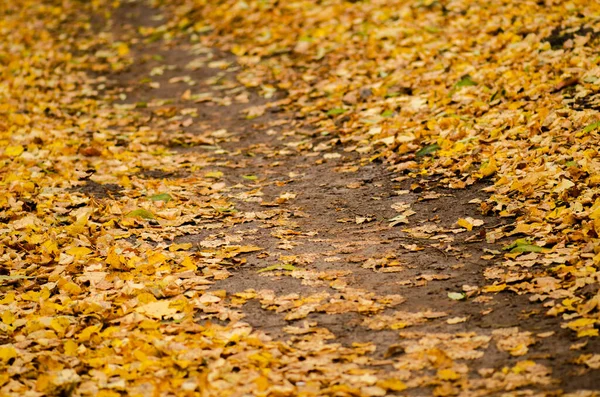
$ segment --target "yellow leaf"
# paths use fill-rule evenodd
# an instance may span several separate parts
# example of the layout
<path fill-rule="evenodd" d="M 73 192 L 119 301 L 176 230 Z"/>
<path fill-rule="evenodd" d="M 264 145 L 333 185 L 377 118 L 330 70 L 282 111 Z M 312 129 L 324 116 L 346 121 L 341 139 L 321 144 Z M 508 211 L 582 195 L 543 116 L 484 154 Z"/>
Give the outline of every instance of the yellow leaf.
<path fill-rule="evenodd" d="M 10 292 L 5 295 L 4 294 L 4 298 L 0 299 L 0 304 L 9 304 L 15 301 L 15 294 L 12 292 Z"/>
<path fill-rule="evenodd" d="M 584 354 L 577 358 L 576 362 L 580 364 L 584 364 L 590 368 L 593 369 L 600 369 L 600 354 Z"/>
<path fill-rule="evenodd" d="M 248 253 L 262 250 L 263 249 L 259 247 L 254 245 L 249 245 L 245 246 L 241 246 L 238 248 L 238 252 L 243 253 Z"/>
<path fill-rule="evenodd" d="M 24 301 L 30 301 L 35 302 L 39 300 L 41 295 L 40 292 L 36 291 L 29 291 L 25 293 L 24 292 L 21 296 L 20 294 L 20 299 Z"/>
<path fill-rule="evenodd" d="M 536 365 L 534 361 L 528 360 L 518 362 L 512 369 L 512 373 L 513 372 L 517 374 L 521 373 L 527 370 L 527 369 Z"/>
<path fill-rule="evenodd" d="M 67 329 L 70 324 L 70 321 L 65 317 L 56 317 L 51 320 L 50 324 L 50 328 L 52 328 L 61 338 L 65 334 Z"/>
<path fill-rule="evenodd" d="M 96 395 L 96 397 L 121 397 L 121 394 L 118 394 L 120 393 L 109 390 L 100 390 Z"/>
<path fill-rule="evenodd" d="M 136 312 L 147 316 L 153 318 L 160 319 L 164 316 L 170 316 L 178 312 L 177 310 L 170 307 L 170 301 L 163 300 L 149 303 L 140 307 L 136 308 Z"/>
<path fill-rule="evenodd" d="M 467 220 L 463 218 L 461 218 L 457 221 L 457 225 L 462 227 L 470 231 L 473 229 L 473 225 Z"/>
<path fill-rule="evenodd" d="M 57 255 L 60 254 L 57 244 L 54 240 L 49 239 L 45 241 L 42 245 L 42 246 L 49 254 L 53 254 Z"/>
<path fill-rule="evenodd" d="M 222 177 L 223 176 L 223 172 L 219 171 L 212 171 L 214 172 L 209 172 L 205 174 L 205 177 L 209 178 L 213 178 L 217 179 Z"/>
<path fill-rule="evenodd" d="M 16 319 L 16 318 L 13 313 L 9 310 L 7 310 L 3 312 L 1 317 L 3 323 L 8 325 L 12 325 Z"/>
<path fill-rule="evenodd" d="M 155 330 L 159 328 L 161 324 L 159 322 L 152 320 L 148 319 L 144 319 L 144 320 L 137 324 L 140 329 L 152 330 Z"/>
<path fill-rule="evenodd" d="M 120 185 L 128 189 L 132 187 L 132 184 L 130 178 L 125 175 L 121 177 L 120 181 Z"/>
<path fill-rule="evenodd" d="M 561 193 L 576 185 L 573 182 L 567 179 L 562 179 L 560 183 L 558 183 L 556 187 L 552 190 L 556 193 Z"/>
<path fill-rule="evenodd" d="M 139 350 L 134 350 L 133 353 L 134 356 L 138 361 L 143 362 L 147 360 L 148 358 L 146 354 L 143 351 Z"/>
<path fill-rule="evenodd" d="M 60 290 L 70 295 L 79 295 L 82 291 L 81 287 L 80 287 L 76 284 L 73 282 L 69 281 L 60 286 Z"/>
<path fill-rule="evenodd" d="M 154 266 L 158 265 L 162 263 L 167 259 L 168 259 L 166 256 L 161 253 L 156 253 L 148 257 L 148 263 L 153 266 Z"/>
<path fill-rule="evenodd" d="M 377 382 L 378 386 L 389 391 L 393 391 L 398 392 L 405 390 L 407 387 L 404 382 L 400 380 L 392 378 L 390 378 Z"/>
<path fill-rule="evenodd" d="M 589 326 L 594 324 L 598 321 L 596 319 L 586 318 L 581 318 L 570 322 L 566 324 L 566 328 L 567 327 L 571 329 L 575 329 Z"/>
<path fill-rule="evenodd" d="M 589 219 L 600 219 L 600 199 L 597 199 L 593 206 L 591 208 L 589 217 L 591 218 Z"/>
<path fill-rule="evenodd" d="M 79 223 L 75 223 L 71 225 L 64 228 L 70 236 L 76 236 L 82 234 L 84 234 L 86 230 L 85 226 Z"/>
<path fill-rule="evenodd" d="M 270 382 L 268 378 L 264 376 L 260 376 L 254 380 L 254 382 L 257 386 L 257 390 L 260 392 L 263 392 L 267 390 L 270 384 Z"/>
<path fill-rule="evenodd" d="M 98 324 L 99 325 L 94 325 L 86 327 L 86 328 L 79 333 L 78 338 L 79 341 L 82 342 L 88 341 L 92 336 L 94 334 L 99 332 L 102 326 Z"/>
<path fill-rule="evenodd" d="M 496 161 L 494 157 L 491 157 L 489 161 L 487 163 L 483 164 L 479 170 L 480 174 L 481 173 L 482 177 L 488 177 L 496 173 L 497 169 Z"/>
<path fill-rule="evenodd" d="M 106 328 L 100 334 L 103 339 L 111 338 L 112 337 L 114 333 L 118 332 L 120 329 L 119 327 L 111 326 Z"/>
<path fill-rule="evenodd" d="M 122 234 L 115 235 L 114 238 L 116 240 L 120 239 L 124 239 L 128 238 L 133 234 L 131 233 L 120 233 Z M 124 223 L 127 223 L 129 221 L 124 221 Z"/>
<path fill-rule="evenodd" d="M 577 336 L 581 338 L 584 337 L 589 337 L 594 336 L 594 337 L 599 335 L 599 330 L 595 328 L 586 328 L 588 329 L 583 329 L 578 331 L 577 334 Z"/>
<path fill-rule="evenodd" d="M 9 116 L 10 121 L 15 124 L 19 126 L 24 126 L 26 125 L 30 122 L 30 118 L 24 114 L 20 113 L 11 113 Z"/>
<path fill-rule="evenodd" d="M 186 256 L 180 265 L 186 269 L 191 270 L 196 270 L 197 268 L 197 266 L 192 260 L 189 256 Z"/>
<path fill-rule="evenodd" d="M 127 44 L 122 42 L 117 46 L 117 49 L 118 55 L 122 57 L 128 55 L 130 52 L 130 50 Z"/>
<path fill-rule="evenodd" d="M 121 270 L 123 261 L 121 256 L 118 255 L 115 251 L 114 247 L 111 247 L 108 252 L 106 259 L 106 263 L 112 268 Z"/>
<path fill-rule="evenodd" d="M 50 389 L 52 384 L 50 376 L 47 374 L 42 374 L 36 379 L 35 389 L 39 391 L 44 391 Z"/>
<path fill-rule="evenodd" d="M 13 358 L 17 358 L 17 352 L 13 345 L 12 344 L 8 344 L 6 345 L 1 345 L 0 348 L 0 361 L 4 362 L 4 363 Z"/>
<path fill-rule="evenodd" d="M 172 244 L 169 246 L 169 250 L 170 252 L 174 252 L 180 250 L 189 250 L 194 245 L 191 243 L 184 243 L 180 244 Z"/>
<path fill-rule="evenodd" d="M 77 350 L 78 346 L 76 342 L 71 339 L 68 339 L 64 344 L 64 351 L 66 355 L 71 356 L 76 356 L 77 354 Z"/>
<path fill-rule="evenodd" d="M 391 323 L 390 328 L 393 330 L 402 329 L 407 327 L 408 325 L 408 323 L 402 322 L 397 322 L 392 324 Z"/>
<path fill-rule="evenodd" d="M 501 284 L 492 285 L 484 287 L 484 291 L 487 292 L 499 292 L 505 290 L 507 287 L 507 285 L 503 283 Z"/>
<path fill-rule="evenodd" d="M 10 157 L 16 157 L 23 153 L 24 149 L 23 146 L 17 145 L 15 146 L 7 146 L 4 151 L 4 155 Z"/>
<path fill-rule="evenodd" d="M 157 301 L 156 297 L 151 293 L 147 292 L 141 292 L 137 297 L 139 304 L 143 305 L 148 303 L 155 302 Z"/>
<path fill-rule="evenodd" d="M 82 257 L 91 253 L 92 251 L 91 249 L 84 247 L 74 247 L 69 249 L 65 252 L 69 255 L 71 255 L 78 259 Z"/>
<path fill-rule="evenodd" d="M 439 369 L 437 373 L 438 378 L 442 380 L 455 380 L 460 379 L 460 375 L 458 373 L 451 369 Z"/>
<path fill-rule="evenodd" d="M 509 353 L 513 356 L 521 356 L 527 354 L 528 350 L 528 347 L 524 344 L 520 343 L 513 347 L 508 350 Z"/>

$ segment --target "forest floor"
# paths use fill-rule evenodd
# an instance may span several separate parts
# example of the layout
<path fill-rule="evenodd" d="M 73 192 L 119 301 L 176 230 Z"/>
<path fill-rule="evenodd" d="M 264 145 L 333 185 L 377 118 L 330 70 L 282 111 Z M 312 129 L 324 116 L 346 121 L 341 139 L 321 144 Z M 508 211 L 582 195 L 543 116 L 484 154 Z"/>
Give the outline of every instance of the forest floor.
<path fill-rule="evenodd" d="M 3 326 L 0 332 L 0 395 L 392 396 L 595 395 L 600 388 L 600 350 L 594 306 L 569 317 L 549 312 L 555 300 L 571 299 L 571 295 L 551 294 L 561 280 L 532 270 L 555 245 L 518 242 L 517 215 L 486 208 L 496 180 L 492 171 L 459 186 L 445 175 L 419 173 L 417 162 L 429 160 L 430 154 L 402 159 L 356 150 L 360 143 L 328 130 L 345 127 L 344 111 L 333 111 L 314 119 L 293 108 L 284 92 L 243 84 L 249 62 L 217 47 L 162 30 L 175 11 L 140 1 L 127 1 L 103 16 L 102 8 L 92 9 L 85 44 L 73 51 L 85 72 L 56 63 L 61 79 L 45 88 L 61 87 L 43 111 L 21 112 L 7 119 L 3 165 L 2 231 L 0 304 Z M 581 292 L 590 299 L 598 295 L 598 280 L 590 270 Z M 76 28 L 63 34 L 77 41 Z M 511 284 L 529 283 L 530 292 Z M 526 268 L 528 276 L 512 268 Z"/>

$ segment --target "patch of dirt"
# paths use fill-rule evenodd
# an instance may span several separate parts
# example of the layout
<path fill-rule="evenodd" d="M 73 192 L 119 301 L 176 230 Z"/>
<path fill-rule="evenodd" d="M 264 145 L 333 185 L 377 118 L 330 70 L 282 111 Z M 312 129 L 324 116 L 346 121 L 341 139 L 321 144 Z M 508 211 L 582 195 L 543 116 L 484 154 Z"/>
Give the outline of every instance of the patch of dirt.
<path fill-rule="evenodd" d="M 565 98 L 565 102 L 572 108 L 576 110 L 583 110 L 587 109 L 600 110 L 600 92 L 591 92 L 581 96 L 574 97 L 572 96 Z"/>
<path fill-rule="evenodd" d="M 550 43 L 552 50 L 561 49 L 567 41 L 575 39 L 579 36 L 583 36 L 590 35 L 592 40 L 596 39 L 600 34 L 600 32 L 596 32 L 593 28 L 589 27 L 581 26 L 573 28 L 564 28 L 558 25 L 551 33 L 549 36 L 542 40 L 542 41 Z"/>
<path fill-rule="evenodd" d="M 140 172 L 139 175 L 145 178 L 152 179 L 178 179 L 185 178 L 189 174 L 184 172 L 172 172 L 150 169 L 152 170 L 145 170 Z"/>
<path fill-rule="evenodd" d="M 89 180 L 88 180 L 82 185 L 73 187 L 68 190 L 71 192 L 77 192 L 100 199 L 109 197 L 116 198 L 122 197 L 121 193 L 122 189 L 119 185 L 110 183 L 106 184 L 102 184 Z"/>

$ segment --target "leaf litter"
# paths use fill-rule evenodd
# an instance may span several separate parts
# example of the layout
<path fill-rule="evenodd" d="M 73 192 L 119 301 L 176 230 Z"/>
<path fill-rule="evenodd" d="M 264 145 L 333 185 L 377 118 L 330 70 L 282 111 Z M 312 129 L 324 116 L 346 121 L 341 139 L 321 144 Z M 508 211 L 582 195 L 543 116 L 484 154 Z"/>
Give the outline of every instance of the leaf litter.
<path fill-rule="evenodd" d="M 0 43 L 1 98 L 0 291 L 0 388 L 2 395 L 280 395 L 382 396 L 414 389 L 435 395 L 561 394 L 549 354 L 530 354 L 554 333 L 526 331 L 528 317 L 548 315 L 557 319 L 557 333 L 577 339 L 572 360 L 589 391 L 571 384 L 571 395 L 595 395 L 600 301 L 596 246 L 600 213 L 597 195 L 597 34 L 592 16 L 600 11 L 590 2 L 494 4 L 475 2 L 361 2 L 167 1 L 128 30 L 111 25 L 133 9 L 118 2 L 24 2 L 0 5 L 1 26 L 10 39 Z M 319 180 L 297 187 L 304 167 L 320 167 L 340 179 L 383 161 L 394 174 L 404 201 L 388 200 L 383 183 L 346 178 L 338 189 L 370 189 L 371 207 L 355 207 L 338 192 L 324 208 L 309 211 L 310 195 L 319 194 Z M 533 313 L 518 313 L 517 325 L 486 328 L 472 322 L 506 309 L 493 304 L 503 293 L 527 296 Z M 210 119 L 213 109 L 226 108 L 218 116 L 239 114 L 282 146 L 260 139 L 239 144 L 245 138 Z M 246 314 L 253 302 L 263 311 L 282 315 L 288 339 L 273 337 Z M 447 220 L 454 195 L 483 185 L 488 196 L 473 199 L 481 213 L 467 212 Z M 354 241 L 346 229 L 314 230 L 309 222 L 328 211 L 343 212 L 358 235 Z M 489 246 L 483 276 L 468 281 L 460 271 L 481 246 L 501 241 L 505 247 Z M 350 341 L 341 342 L 342 328 L 327 324 L 347 317 Z M 351 337 L 392 331 L 385 343 Z M 295 115 L 293 121 L 261 120 L 280 111 Z M 399 277 L 361 284 L 358 280 L 390 272 Z M 493 344 L 499 352 L 490 368 L 481 363 Z M 426 304 L 425 286 L 434 308 L 423 304 L 402 310 L 412 298 Z M 90 14 L 110 24 L 99 34 Z M 317 256 L 274 255 L 305 250 Z M 284 176 L 276 167 L 302 166 Z M 244 276 L 256 287 L 241 289 Z M 235 54 L 228 60 L 212 47 Z M 381 249 L 399 239 L 399 249 Z M 183 42 L 190 56 L 176 52 Z"/>

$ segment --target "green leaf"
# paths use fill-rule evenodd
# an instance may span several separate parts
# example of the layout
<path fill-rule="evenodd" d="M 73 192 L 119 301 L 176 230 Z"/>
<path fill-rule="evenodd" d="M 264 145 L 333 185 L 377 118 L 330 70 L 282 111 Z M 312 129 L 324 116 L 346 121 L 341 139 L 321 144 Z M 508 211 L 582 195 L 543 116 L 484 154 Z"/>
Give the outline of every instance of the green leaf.
<path fill-rule="evenodd" d="M 528 244 L 522 244 L 524 245 L 519 245 L 514 248 L 509 252 L 513 253 L 516 253 L 520 252 L 524 253 L 529 252 L 544 252 L 548 250 L 544 248 L 539 246 Z"/>
<path fill-rule="evenodd" d="M 537 252 L 546 252 L 548 249 L 535 245 L 531 244 L 529 240 L 525 239 L 517 239 L 511 244 L 504 247 L 503 246 L 503 250 L 510 250 L 511 253 L 516 253 Z"/>
<path fill-rule="evenodd" d="M 204 177 L 216 179 L 220 178 L 224 175 L 223 172 L 219 171 L 210 171 L 212 172 L 207 172 Z"/>
<path fill-rule="evenodd" d="M 346 110 L 342 108 L 332 108 L 334 109 L 330 109 L 327 113 L 328 116 L 330 116 L 342 114 L 346 112 Z"/>
<path fill-rule="evenodd" d="M 471 79 L 470 75 L 465 75 L 455 84 L 455 88 L 458 88 L 472 86 L 476 86 L 478 83 Z"/>
<path fill-rule="evenodd" d="M 589 124 L 583 130 L 584 133 L 588 133 L 600 127 L 600 121 Z"/>
<path fill-rule="evenodd" d="M 127 214 L 126 217 L 139 217 L 145 219 L 153 219 L 156 217 L 151 212 L 144 209 L 139 209 L 132 211 Z"/>
<path fill-rule="evenodd" d="M 458 301 L 466 299 L 466 294 L 463 292 L 448 292 L 448 298 Z"/>
<path fill-rule="evenodd" d="M 232 206 L 230 207 L 222 206 L 213 206 L 215 205 L 212 206 L 218 213 L 223 214 L 231 213 L 235 213 L 239 212 Z"/>
<path fill-rule="evenodd" d="M 438 144 L 433 144 L 424 147 L 420 149 L 420 150 L 416 152 L 416 157 L 421 157 L 432 154 L 441 148 Z"/>
<path fill-rule="evenodd" d="M 247 180 L 254 181 L 258 179 L 259 178 L 255 175 L 243 175 L 242 178 Z"/>
<path fill-rule="evenodd" d="M 293 271 L 298 269 L 296 267 L 290 264 L 277 264 L 275 265 L 269 266 L 261 269 L 257 271 L 259 273 L 272 271 L 279 270 Z"/>
<path fill-rule="evenodd" d="M 390 117 L 394 115 L 394 111 L 389 109 L 385 111 L 380 115 L 383 117 Z"/>
<path fill-rule="evenodd" d="M 172 200 L 172 197 L 167 193 L 163 193 L 155 195 L 154 195 L 150 197 L 150 200 L 155 201 L 161 201 L 168 202 Z"/>
<path fill-rule="evenodd" d="M 519 245 L 523 245 L 531 243 L 526 239 L 517 239 L 510 244 L 503 247 L 502 249 L 505 250 L 510 250 L 518 246 Z"/>

